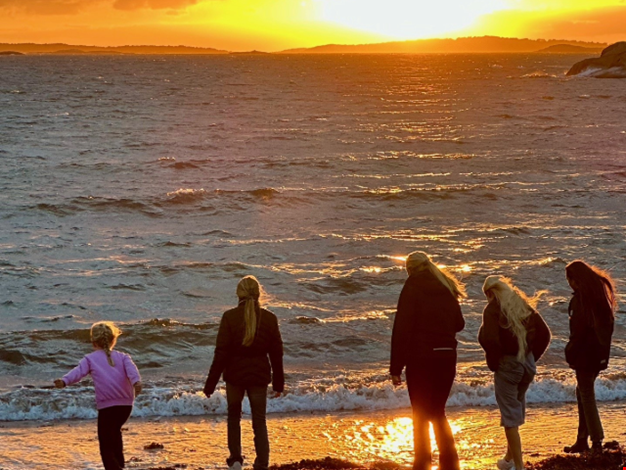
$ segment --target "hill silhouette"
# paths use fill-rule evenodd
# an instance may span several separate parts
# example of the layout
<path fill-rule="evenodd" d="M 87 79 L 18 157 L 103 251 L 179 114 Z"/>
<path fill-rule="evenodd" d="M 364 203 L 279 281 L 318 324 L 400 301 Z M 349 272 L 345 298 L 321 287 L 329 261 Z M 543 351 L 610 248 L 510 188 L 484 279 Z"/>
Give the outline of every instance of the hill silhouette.
<path fill-rule="evenodd" d="M 130 54 L 191 55 L 222 54 L 228 54 L 228 51 L 211 48 L 205 48 L 185 46 L 164 46 L 142 45 L 112 46 L 107 47 L 76 45 L 70 45 L 61 43 L 45 44 L 26 43 L 16 44 L 10 44 L 2 43 L 0 46 L 0 51 L 15 51 L 27 54 L 105 54 Z"/>
<path fill-rule="evenodd" d="M 485 36 L 481 37 L 469 37 L 453 39 L 429 39 L 391 42 L 372 44 L 350 45 L 326 45 L 309 48 L 289 49 L 281 53 L 389 53 L 494 53 L 498 52 L 521 53 L 538 52 L 552 46 L 575 46 L 583 48 L 591 48 L 594 52 L 606 46 L 607 44 L 581 41 L 507 38 L 492 36 Z"/>

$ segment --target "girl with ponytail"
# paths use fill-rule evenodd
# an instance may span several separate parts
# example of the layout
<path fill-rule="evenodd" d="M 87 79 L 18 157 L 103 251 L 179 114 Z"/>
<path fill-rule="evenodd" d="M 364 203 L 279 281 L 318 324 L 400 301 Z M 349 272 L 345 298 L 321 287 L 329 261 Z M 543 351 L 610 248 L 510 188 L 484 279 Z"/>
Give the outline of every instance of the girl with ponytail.
<path fill-rule="evenodd" d="M 54 381 L 56 388 L 63 388 L 79 381 L 90 373 L 94 384 L 98 414 L 97 428 L 101 456 L 105 470 L 119 470 L 125 467 L 121 428 L 128 419 L 132 411 L 135 395 L 140 393 L 142 388 L 138 370 L 129 355 L 113 350 L 121 331 L 111 322 L 99 322 L 92 325 L 91 330 L 91 341 L 95 351 L 85 356 L 75 368 L 61 378 Z"/>
<path fill-rule="evenodd" d="M 535 309 L 539 295 L 529 298 L 506 277 L 490 276 L 484 281 L 483 290 L 489 302 L 483 313 L 483 322 L 480 328 L 478 339 L 486 354 L 487 365 L 494 373 L 494 391 L 501 415 L 501 424 L 504 428 L 508 446 L 505 457 L 497 462 L 499 470 L 520 470 L 524 468 L 519 427 L 525 422 L 525 395 L 536 373 L 536 363 L 548 348 L 551 336 L 548 326 Z"/>
<path fill-rule="evenodd" d="M 565 357 L 571 368 L 575 370 L 577 384 L 576 395 L 578 404 L 579 422 L 577 439 L 574 445 L 565 447 L 564 451 L 570 453 L 578 453 L 589 450 L 588 438 L 591 438 L 592 450 L 601 454 L 604 434 L 595 399 L 595 382 L 600 372 L 608 367 L 614 323 L 614 312 L 617 305 L 615 287 L 610 274 L 577 259 L 566 266 L 566 276 L 573 293 L 569 306 L 570 324 L 570 337 L 565 349 Z"/>
<path fill-rule="evenodd" d="M 266 421 L 267 389 L 271 381 L 275 399 L 284 391 L 283 350 L 282 341 L 277 318 L 274 314 L 260 305 L 261 287 L 255 276 L 246 276 L 238 283 L 236 291 L 238 302 L 237 307 L 227 311 L 223 315 L 218 332 L 213 360 L 203 391 L 207 397 L 212 395 L 222 375 L 226 385 L 226 395 L 228 408 L 227 435 L 229 454 L 227 464 L 231 470 L 241 470 L 244 461 L 241 444 L 241 431 L 240 424 L 243 398 L 247 393 L 250 403 L 256 458 L 252 467 L 256 470 L 267 470 L 269 466 L 269 457 L 270 449 Z"/>
<path fill-rule="evenodd" d="M 445 413 L 445 406 L 456 374 L 457 348 L 456 334 L 464 328 L 465 323 L 458 300 L 465 296 L 465 290 L 462 284 L 444 270 L 436 266 L 425 252 L 413 252 L 406 258 L 406 268 L 409 275 L 401 292 L 394 322 L 391 343 L 390 375 L 394 386 L 400 386 L 402 370 L 406 367 L 406 378 L 413 414 L 415 460 L 413 470 L 426 470 L 431 468 L 431 453 L 429 423 L 432 423 L 439 451 L 439 470 L 459 470 L 460 466 L 453 435 Z"/>

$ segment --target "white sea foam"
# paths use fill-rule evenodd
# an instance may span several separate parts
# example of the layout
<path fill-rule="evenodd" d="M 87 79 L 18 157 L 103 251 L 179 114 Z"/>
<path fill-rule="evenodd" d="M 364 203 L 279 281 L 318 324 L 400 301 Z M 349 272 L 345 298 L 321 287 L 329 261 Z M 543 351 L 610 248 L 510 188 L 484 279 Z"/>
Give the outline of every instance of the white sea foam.
<path fill-rule="evenodd" d="M 347 387 L 343 385 L 334 385 L 321 392 L 304 389 L 294 390 L 277 399 L 269 398 L 267 408 L 269 413 L 327 412 L 375 410 L 408 408 L 410 403 L 406 387 L 395 388 L 389 383 L 355 387 Z M 65 397 L 57 391 L 40 391 L 35 395 L 24 389 L 5 394 L 0 399 L 0 421 L 71 419 L 94 419 L 97 415 L 93 401 L 93 390 L 89 387 L 84 387 L 69 397 Z M 199 415 L 224 415 L 228 409 L 224 390 L 219 390 L 208 398 L 200 391 L 190 389 L 180 390 L 155 387 L 148 389 L 136 399 L 133 416 L 144 417 Z M 548 377 L 532 383 L 527 394 L 527 402 L 535 405 L 575 402 L 575 384 L 571 382 L 562 382 Z M 448 401 L 448 406 L 459 407 L 471 407 L 492 406 L 496 404 L 492 382 L 480 384 L 455 383 Z M 598 401 L 612 401 L 626 399 L 626 379 L 611 380 L 600 378 L 596 384 L 596 396 Z M 246 397 L 243 408 L 245 413 L 250 413 L 249 404 Z"/>

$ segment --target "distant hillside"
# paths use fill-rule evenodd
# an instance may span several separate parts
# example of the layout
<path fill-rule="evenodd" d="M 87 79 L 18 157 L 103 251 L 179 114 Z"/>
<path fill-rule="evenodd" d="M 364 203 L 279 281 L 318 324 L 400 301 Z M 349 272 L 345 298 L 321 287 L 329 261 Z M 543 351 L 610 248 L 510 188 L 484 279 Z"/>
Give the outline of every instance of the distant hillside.
<path fill-rule="evenodd" d="M 607 44 L 589 42 L 562 40 L 538 40 L 485 36 L 483 37 L 470 37 L 454 39 L 430 39 L 356 45 L 327 45 L 310 48 L 290 49 L 281 52 L 290 54 L 301 53 L 423 53 L 492 53 L 498 52 L 505 53 L 530 53 L 540 51 L 552 46 L 563 45 L 597 49 L 603 48 Z"/>
<path fill-rule="evenodd" d="M 603 49 L 603 47 L 585 47 L 572 45 L 562 44 L 551 46 L 536 52 L 541 53 L 561 53 L 584 54 L 595 54 L 600 53 Z"/>
<path fill-rule="evenodd" d="M 182 46 L 152 46 L 148 45 L 130 46 L 106 47 L 75 45 L 71 45 L 59 43 L 53 44 L 34 44 L 30 43 L 18 44 L 10 44 L 2 43 L 0 46 L 0 52 L 5 51 L 15 51 L 28 54 L 83 54 L 87 53 L 94 54 L 184 54 L 193 55 L 216 54 L 227 54 L 227 51 L 210 48 L 205 48 Z"/>

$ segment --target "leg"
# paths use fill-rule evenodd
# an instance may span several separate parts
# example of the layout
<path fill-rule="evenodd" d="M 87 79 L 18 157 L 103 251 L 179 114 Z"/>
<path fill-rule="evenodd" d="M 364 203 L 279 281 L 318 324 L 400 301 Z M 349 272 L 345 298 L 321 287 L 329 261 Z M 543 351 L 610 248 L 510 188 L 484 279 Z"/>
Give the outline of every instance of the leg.
<path fill-rule="evenodd" d="M 592 371 L 576 370 L 577 385 L 584 414 L 584 420 L 589 434 L 591 438 L 592 443 L 597 444 L 601 444 L 604 438 L 603 427 L 600 419 L 595 397 L 595 381 L 598 376 L 599 371 Z"/>
<path fill-rule="evenodd" d="M 116 460 L 121 468 L 125 468 L 125 460 L 123 446 L 122 427 L 127 421 L 132 411 L 132 406 L 116 406 L 115 409 L 115 437 L 114 441 L 115 445 L 114 450 Z"/>
<path fill-rule="evenodd" d="M 99 410 L 98 415 L 98 436 L 101 456 L 105 470 L 119 470 L 125 467 L 123 452 L 123 445 L 121 433 L 121 428 L 128 418 L 133 408 L 129 406 L 116 406 Z"/>
<path fill-rule="evenodd" d="M 408 390 L 412 408 L 414 443 L 414 453 L 415 457 L 413 470 L 430 470 L 431 466 L 431 448 L 430 441 L 428 408 L 431 393 L 430 390 L 431 384 L 429 375 L 423 363 L 411 364 L 407 369 L 406 373 Z"/>
<path fill-rule="evenodd" d="M 524 468 L 524 465 L 522 457 L 522 449 L 521 440 L 519 432 L 519 427 L 505 427 L 505 433 L 508 445 L 508 449 L 506 459 L 511 460 L 512 459 L 515 465 L 516 470 L 520 470 Z"/>
<path fill-rule="evenodd" d="M 242 402 L 246 388 L 226 383 L 226 389 L 228 413 L 227 424 L 227 435 L 228 447 L 230 455 L 226 462 L 230 467 L 236 462 L 243 464 L 243 459 L 241 445 L 241 427 L 240 425 L 242 409 Z"/>
<path fill-rule="evenodd" d="M 267 386 L 254 386 L 247 387 L 247 391 L 250 403 L 254 436 L 254 442 L 256 454 L 256 458 L 253 466 L 255 470 L 267 470 L 269 465 L 270 446 L 267 428 L 266 419 L 267 391 Z"/>
<path fill-rule="evenodd" d="M 589 434 L 586 422 L 585 413 L 579 387 L 577 384 L 576 389 L 576 393 L 578 412 L 579 423 L 578 428 L 577 438 L 577 442 L 587 442 Z"/>
<path fill-rule="evenodd" d="M 439 452 L 439 459 L 440 463 L 439 470 L 460 470 L 460 464 L 453 434 L 447 419 L 445 411 L 445 406 L 453 384 L 456 373 L 456 355 L 453 357 L 442 358 L 432 362 L 433 369 L 430 376 L 434 386 L 430 404 L 431 418 Z"/>

